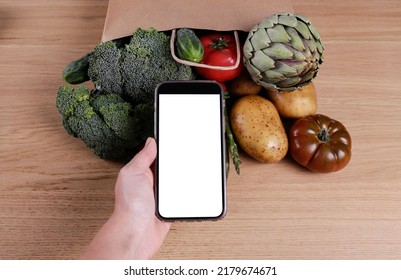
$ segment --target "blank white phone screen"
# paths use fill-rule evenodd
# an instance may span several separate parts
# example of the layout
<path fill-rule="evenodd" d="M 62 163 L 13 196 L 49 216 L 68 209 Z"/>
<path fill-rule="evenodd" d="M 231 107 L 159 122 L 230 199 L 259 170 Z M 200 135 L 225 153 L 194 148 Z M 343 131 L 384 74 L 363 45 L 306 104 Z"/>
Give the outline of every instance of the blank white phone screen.
<path fill-rule="evenodd" d="M 224 169 L 221 109 L 222 107 L 220 94 L 204 94 L 160 94 L 158 103 L 158 214 L 165 218 L 206 218 L 219 217 L 224 210 Z"/>

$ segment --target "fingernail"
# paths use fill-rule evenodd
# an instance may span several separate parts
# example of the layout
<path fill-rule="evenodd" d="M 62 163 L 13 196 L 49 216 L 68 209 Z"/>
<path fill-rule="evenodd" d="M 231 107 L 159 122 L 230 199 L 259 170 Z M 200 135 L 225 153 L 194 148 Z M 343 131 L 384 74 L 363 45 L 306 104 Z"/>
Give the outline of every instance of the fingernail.
<path fill-rule="evenodd" d="M 152 138 L 150 137 L 148 137 L 145 143 L 145 146 L 148 146 L 150 143 Z"/>

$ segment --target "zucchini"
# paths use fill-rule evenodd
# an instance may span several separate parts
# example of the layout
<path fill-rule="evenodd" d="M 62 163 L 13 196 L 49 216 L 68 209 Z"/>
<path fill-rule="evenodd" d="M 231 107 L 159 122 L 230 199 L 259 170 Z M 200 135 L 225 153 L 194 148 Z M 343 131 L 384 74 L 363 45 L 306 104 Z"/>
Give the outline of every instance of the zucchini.
<path fill-rule="evenodd" d="M 77 60 L 73 61 L 67 65 L 63 71 L 62 76 L 62 77 L 67 83 L 72 84 L 79 84 L 84 82 L 90 80 L 89 75 L 88 77 L 89 59 L 91 53 L 88 53 L 83 56 Z"/>
<path fill-rule="evenodd" d="M 182 28 L 177 31 L 176 45 L 178 57 L 184 60 L 195 62 L 200 62 L 203 58 L 204 52 L 204 48 L 201 42 L 194 32 L 193 30 L 186 28 Z"/>

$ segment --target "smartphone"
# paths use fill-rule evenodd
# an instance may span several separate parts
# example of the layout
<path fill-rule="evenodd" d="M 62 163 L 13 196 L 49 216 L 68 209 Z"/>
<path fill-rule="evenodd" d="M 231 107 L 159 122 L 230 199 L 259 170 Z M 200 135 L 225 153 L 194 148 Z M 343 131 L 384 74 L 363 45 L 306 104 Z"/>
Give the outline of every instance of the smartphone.
<path fill-rule="evenodd" d="M 225 128 L 224 111 L 224 93 L 221 86 L 217 82 L 211 81 L 170 81 L 159 84 L 155 91 L 155 137 L 158 149 L 155 167 L 155 181 L 156 213 L 159 219 L 168 221 L 185 220 L 216 220 L 224 217 L 226 210 L 226 180 L 225 157 L 225 143 L 224 132 Z"/>

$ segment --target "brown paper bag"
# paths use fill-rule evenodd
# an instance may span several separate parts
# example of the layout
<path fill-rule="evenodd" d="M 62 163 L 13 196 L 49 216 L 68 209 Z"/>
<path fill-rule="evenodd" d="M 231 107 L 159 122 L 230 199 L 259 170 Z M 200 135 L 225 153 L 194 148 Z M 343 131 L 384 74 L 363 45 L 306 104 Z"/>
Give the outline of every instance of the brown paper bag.
<path fill-rule="evenodd" d="M 242 31 L 248 31 L 265 17 L 280 12 L 293 12 L 293 8 L 291 0 L 220 0 L 213 1 L 209 0 L 109 0 L 109 4 L 102 37 L 102 42 L 131 35 L 138 27 L 145 29 L 152 27 L 160 31 L 176 29 L 183 27 L 221 31 L 237 30 Z"/>

